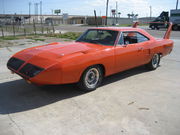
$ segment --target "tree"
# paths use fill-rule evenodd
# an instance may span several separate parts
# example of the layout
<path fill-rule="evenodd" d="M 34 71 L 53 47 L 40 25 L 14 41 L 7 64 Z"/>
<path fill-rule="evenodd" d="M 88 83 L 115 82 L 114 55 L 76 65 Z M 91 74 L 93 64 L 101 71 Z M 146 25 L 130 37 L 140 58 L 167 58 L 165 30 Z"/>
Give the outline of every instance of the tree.
<path fill-rule="evenodd" d="M 131 14 L 127 14 L 128 18 L 132 17 L 131 16 Z"/>

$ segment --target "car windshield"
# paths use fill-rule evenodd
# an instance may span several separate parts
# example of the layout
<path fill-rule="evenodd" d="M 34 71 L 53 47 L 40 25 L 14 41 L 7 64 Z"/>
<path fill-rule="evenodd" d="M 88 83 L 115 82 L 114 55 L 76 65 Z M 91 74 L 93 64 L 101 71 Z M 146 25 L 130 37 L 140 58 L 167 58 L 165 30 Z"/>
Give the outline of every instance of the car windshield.
<path fill-rule="evenodd" d="M 107 30 L 93 29 L 89 29 L 91 30 L 87 30 L 81 37 L 80 35 L 80 38 L 75 41 L 78 42 L 85 42 L 99 44 L 110 46 L 113 46 L 116 40 L 118 33 L 118 31 Z"/>

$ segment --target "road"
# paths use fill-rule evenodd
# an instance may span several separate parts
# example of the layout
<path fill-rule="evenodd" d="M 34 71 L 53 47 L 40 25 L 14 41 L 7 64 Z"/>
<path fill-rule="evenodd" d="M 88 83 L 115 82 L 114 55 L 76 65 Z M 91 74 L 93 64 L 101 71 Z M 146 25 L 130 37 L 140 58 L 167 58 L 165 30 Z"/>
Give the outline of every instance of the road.
<path fill-rule="evenodd" d="M 6 67 L 6 63 L 9 57 L 16 52 L 33 45 L 23 45 L 5 48 L 0 48 L 0 128 L 0 135 L 180 135 L 180 130 L 179 126 L 180 122 L 180 75 L 180 38 L 178 39 L 180 32 L 173 32 L 172 40 L 173 39 L 175 43 L 173 52 L 168 56 L 163 58 L 158 69 L 154 71 L 147 71 L 143 66 L 133 69 L 105 78 L 103 85 L 93 92 L 85 93 L 79 90 L 73 85 L 66 85 L 42 87 L 38 87 L 28 84 L 18 76 L 10 73 Z M 152 31 L 156 37 L 160 37 L 164 31 Z"/>

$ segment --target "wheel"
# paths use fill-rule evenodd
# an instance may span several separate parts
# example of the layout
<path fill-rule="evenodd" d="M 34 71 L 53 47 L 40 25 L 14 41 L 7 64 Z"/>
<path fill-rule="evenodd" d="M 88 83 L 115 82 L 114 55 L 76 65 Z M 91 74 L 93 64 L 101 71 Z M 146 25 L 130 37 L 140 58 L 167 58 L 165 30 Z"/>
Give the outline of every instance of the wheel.
<path fill-rule="evenodd" d="M 157 25 L 156 28 L 156 30 L 159 30 L 160 29 Z"/>
<path fill-rule="evenodd" d="M 178 30 L 178 26 L 177 25 L 173 25 L 172 29 L 176 31 Z"/>
<path fill-rule="evenodd" d="M 154 30 L 155 28 L 154 24 L 153 26 L 152 24 L 151 29 Z"/>
<path fill-rule="evenodd" d="M 151 60 L 146 66 L 149 70 L 154 70 L 159 66 L 160 60 L 160 55 L 158 54 L 154 54 Z"/>
<path fill-rule="evenodd" d="M 81 90 L 90 91 L 95 90 L 101 83 L 103 78 L 103 74 L 102 70 L 100 66 L 92 66 L 88 68 L 87 68 L 82 75 L 80 80 L 78 84 L 78 86 Z"/>

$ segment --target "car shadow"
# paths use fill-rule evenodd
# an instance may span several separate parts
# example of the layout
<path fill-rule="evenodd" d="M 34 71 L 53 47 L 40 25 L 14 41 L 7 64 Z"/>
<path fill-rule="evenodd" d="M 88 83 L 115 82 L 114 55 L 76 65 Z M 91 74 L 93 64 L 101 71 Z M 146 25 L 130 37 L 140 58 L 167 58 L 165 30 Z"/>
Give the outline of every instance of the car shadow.
<path fill-rule="evenodd" d="M 129 77 L 135 75 L 147 72 L 149 72 L 145 66 L 142 66 L 135 68 L 121 72 L 107 77 L 103 80 L 102 86 L 115 82 Z"/>
<path fill-rule="evenodd" d="M 9 82 L 1 83 L 0 84 L 0 114 L 8 114 L 25 111 L 38 108 L 47 105 L 66 99 L 67 99 L 82 95 L 86 93 L 78 89 L 75 84 L 63 85 L 41 87 L 39 87 L 28 84 L 23 80 L 21 79 L 22 80 L 17 80 Z M 143 66 L 141 67 L 140 67 L 123 72 L 110 76 L 105 78 L 101 87 L 110 83 L 121 80 L 140 73 L 147 72 L 147 71 Z"/>

